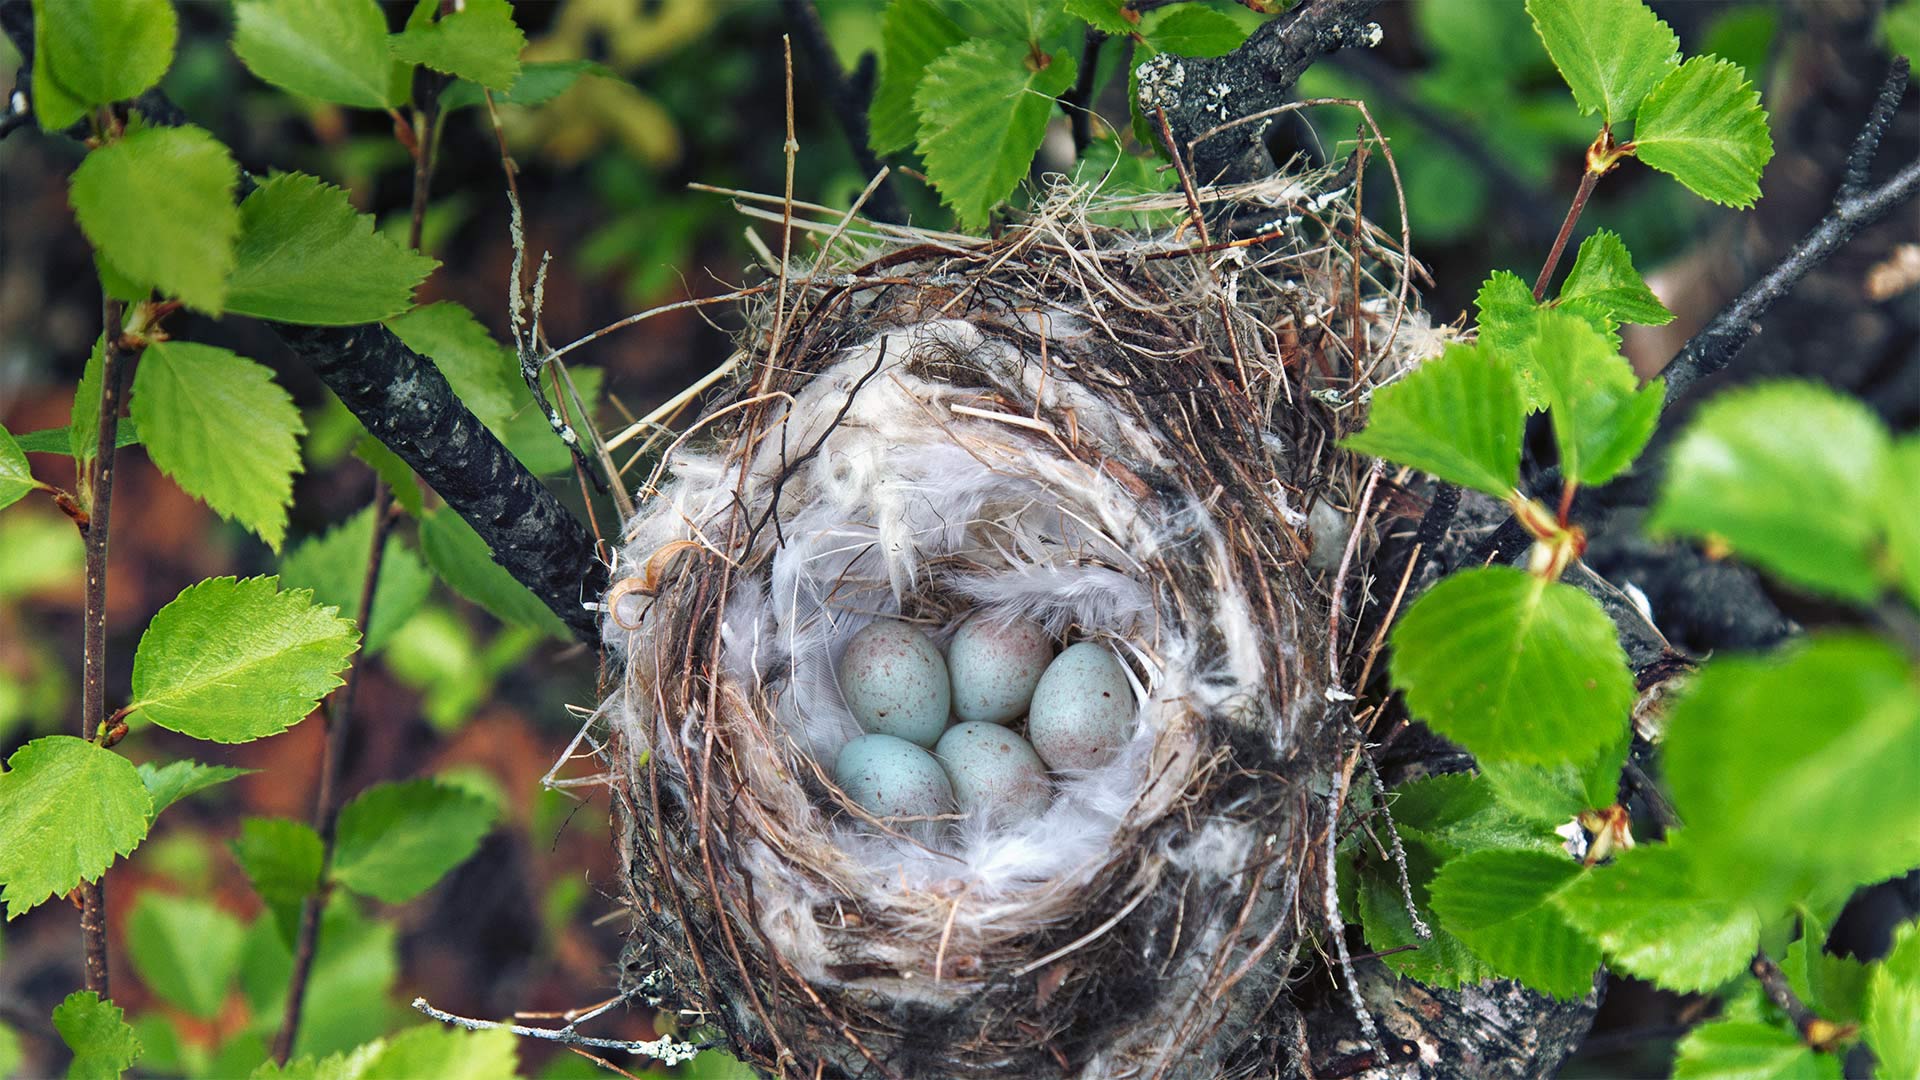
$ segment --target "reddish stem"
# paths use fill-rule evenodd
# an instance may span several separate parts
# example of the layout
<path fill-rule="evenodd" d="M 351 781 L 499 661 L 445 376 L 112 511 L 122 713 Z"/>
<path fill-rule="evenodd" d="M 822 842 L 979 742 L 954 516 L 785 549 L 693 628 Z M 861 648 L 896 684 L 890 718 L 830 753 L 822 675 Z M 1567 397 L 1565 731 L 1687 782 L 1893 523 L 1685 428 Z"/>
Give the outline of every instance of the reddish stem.
<path fill-rule="evenodd" d="M 82 529 L 85 547 L 85 592 L 83 630 L 83 691 L 81 735 L 90 741 L 97 739 L 105 717 L 107 556 L 117 428 L 125 374 L 139 354 L 124 347 L 121 331 L 125 306 L 109 297 L 102 302 L 105 333 L 96 453 L 89 485 L 91 500 Z M 104 873 L 99 880 L 80 883 L 85 986 L 106 1000 L 110 995 L 106 931 L 107 917 Z"/>
<path fill-rule="evenodd" d="M 1576 223 L 1593 192 L 1601 174 L 1589 168 L 1583 175 L 1567 215 L 1551 248 L 1544 266 L 1533 287 L 1532 294 L 1536 303 L 1541 301 L 1567 245 Z"/>

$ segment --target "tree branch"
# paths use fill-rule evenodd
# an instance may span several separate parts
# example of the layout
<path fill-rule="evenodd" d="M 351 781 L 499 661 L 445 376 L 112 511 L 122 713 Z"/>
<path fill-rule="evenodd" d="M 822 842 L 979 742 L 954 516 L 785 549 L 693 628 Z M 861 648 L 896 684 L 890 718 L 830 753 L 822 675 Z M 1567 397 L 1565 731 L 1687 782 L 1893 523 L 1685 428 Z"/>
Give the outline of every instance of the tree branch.
<path fill-rule="evenodd" d="M 1164 108 L 1177 141 L 1184 143 L 1215 127 L 1283 104 L 1302 73 L 1323 54 L 1354 45 L 1374 45 L 1379 29 L 1365 19 L 1381 0 L 1309 0 L 1262 25 L 1236 51 L 1217 58 L 1185 58 L 1162 53 L 1139 67 L 1139 98 L 1145 114 Z M 1198 182 L 1250 180 L 1272 172 L 1275 165 L 1264 144 L 1265 124 L 1246 124 L 1193 146 L 1191 166 Z"/>
<path fill-rule="evenodd" d="M 1666 382 L 1666 402 L 1668 406 L 1696 382 L 1725 368 L 1749 340 L 1759 332 L 1759 319 L 1810 272 L 1823 264 L 1859 232 L 1874 224 L 1920 191 L 1920 162 L 1912 162 L 1880 186 L 1835 202 L 1832 211 L 1766 275 L 1753 284 L 1692 338 L 1663 372 Z"/>
<path fill-rule="evenodd" d="M 883 166 L 870 147 L 867 103 L 855 89 L 842 70 L 812 0 L 783 0 L 788 22 L 794 29 L 810 65 L 825 82 L 825 95 L 863 175 L 870 178 L 879 173 Z M 895 224 L 905 224 L 906 213 L 889 180 L 883 180 L 870 197 L 867 206 L 867 216 L 875 220 Z"/>
<path fill-rule="evenodd" d="M 582 599 L 598 596 L 607 586 L 606 571 L 585 528 L 456 397 L 437 368 L 402 344 L 385 326 L 299 327 L 268 323 L 296 354 L 304 358 L 365 426 L 419 473 L 492 547 L 496 561 L 551 608 L 582 641 L 597 642 L 596 617 L 582 607 Z M 0 25 L 21 56 L 23 72 L 33 59 L 32 13 L 26 0 L 0 0 Z M 155 124 L 184 124 L 184 114 L 155 89 L 131 104 Z"/>
<path fill-rule="evenodd" d="M 285 343 L 307 362 L 371 432 L 411 466 L 492 546 L 496 561 L 551 608 L 584 642 L 597 640 L 596 618 L 580 605 L 606 590 L 607 574 L 584 527 L 457 398 L 437 368 L 405 346 L 386 327 L 376 324 L 348 327 L 305 327 L 270 324 Z"/>
<path fill-rule="evenodd" d="M 83 691 L 81 735 L 90 741 L 99 739 L 105 715 L 107 558 L 118 422 L 127 373 L 137 359 L 138 350 L 128 349 L 123 342 L 124 305 L 108 296 L 102 306 L 104 340 L 97 442 L 91 475 L 84 487 L 89 494 L 88 521 L 83 531 L 86 571 L 83 632 Z M 81 926 L 84 945 L 85 986 L 104 999 L 110 997 L 106 932 L 107 926 L 106 897 L 103 877 L 81 884 Z"/>

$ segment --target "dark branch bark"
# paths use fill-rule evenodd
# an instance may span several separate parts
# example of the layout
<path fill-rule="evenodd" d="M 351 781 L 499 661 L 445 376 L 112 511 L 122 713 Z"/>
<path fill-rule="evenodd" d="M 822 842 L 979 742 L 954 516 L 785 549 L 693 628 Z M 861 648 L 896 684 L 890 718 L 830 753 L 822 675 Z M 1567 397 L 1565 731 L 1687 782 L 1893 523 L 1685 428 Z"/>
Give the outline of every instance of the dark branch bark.
<path fill-rule="evenodd" d="M 549 606 L 583 642 L 597 641 L 596 617 L 580 605 L 605 590 L 606 571 L 585 528 L 454 395 L 440 371 L 379 324 L 345 327 L 298 327 L 270 324 L 294 352 L 306 360 L 365 426 L 419 473 L 492 547 L 496 561 Z M 23 73 L 33 59 L 32 15 L 27 0 L 0 0 L 0 25 L 22 57 Z M 155 89 L 133 103 L 152 122 L 165 125 L 185 123 L 184 114 Z"/>
<path fill-rule="evenodd" d="M 1176 139 L 1184 143 L 1222 124 L 1284 104 L 1301 74 L 1322 55 L 1351 45 L 1371 45 L 1376 31 L 1365 19 L 1381 0 L 1310 0 L 1259 27 L 1235 52 L 1216 58 L 1184 58 L 1162 53 L 1140 67 L 1139 93 L 1145 113 L 1164 108 Z M 1264 143 L 1264 124 L 1245 124 L 1194 145 L 1190 163 L 1196 179 L 1202 183 L 1249 180 L 1272 172 L 1274 165 Z"/>
<path fill-rule="evenodd" d="M 1666 379 L 1666 401 L 1669 405 L 1700 379 L 1724 369 L 1759 330 L 1759 319 L 1803 278 L 1826 261 L 1860 231 L 1877 222 L 1920 190 L 1920 161 L 1909 164 L 1882 185 L 1837 202 L 1830 213 L 1770 271 L 1721 312 L 1685 346 L 1663 372 Z"/>
<path fill-rule="evenodd" d="M 596 619 L 580 605 L 604 591 L 608 580 L 587 531 L 547 487 L 532 475 L 457 398 L 439 371 L 379 324 L 340 328 L 275 325 L 274 329 L 295 353 L 303 358 L 374 435 L 411 466 L 492 546 L 497 561 L 546 603 L 584 641 L 596 640 Z"/>

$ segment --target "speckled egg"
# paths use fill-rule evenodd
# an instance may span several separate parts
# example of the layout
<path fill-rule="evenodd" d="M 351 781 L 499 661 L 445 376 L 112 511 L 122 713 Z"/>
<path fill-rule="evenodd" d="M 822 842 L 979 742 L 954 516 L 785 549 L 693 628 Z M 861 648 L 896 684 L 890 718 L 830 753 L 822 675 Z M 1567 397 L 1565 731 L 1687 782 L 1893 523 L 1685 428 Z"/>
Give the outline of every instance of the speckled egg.
<path fill-rule="evenodd" d="M 955 805 L 953 788 L 939 761 L 927 750 L 907 740 L 884 734 L 869 734 L 850 740 L 840 752 L 832 768 L 835 782 L 859 805 L 879 818 L 925 818 L 953 812 Z M 896 828 L 925 840 L 937 835 L 942 824 L 934 820 L 888 822 Z"/>
<path fill-rule="evenodd" d="M 934 746 L 947 725 L 952 700 L 947 666 L 936 646 L 922 631 L 904 622 L 879 618 L 858 632 L 846 646 L 838 668 L 841 692 L 851 712 L 866 731 L 898 737 L 927 748 Z"/>
<path fill-rule="evenodd" d="M 1051 801 L 1050 787 L 1043 763 L 1026 739 L 997 724 L 977 721 L 957 724 L 943 735 L 933 752 L 947 771 L 959 810 L 968 814 L 983 810 L 993 824 L 1008 824 L 1045 813 Z"/>
<path fill-rule="evenodd" d="M 1053 654 L 1053 643 L 1041 627 L 1025 618 L 1008 621 L 979 614 L 970 618 L 958 628 L 948 648 L 947 661 L 951 679 L 953 711 L 960 721 L 1004 724 L 1025 713 L 1034 691 Z"/>
<path fill-rule="evenodd" d="M 1037 685 L 1029 711 L 1028 737 L 1041 758 L 1052 769 L 1091 769 L 1106 762 L 1118 748 L 1132 737 L 1137 707 L 1128 678 L 1119 660 L 1106 646 L 1085 642 L 1069 646 L 1050 664 Z"/>

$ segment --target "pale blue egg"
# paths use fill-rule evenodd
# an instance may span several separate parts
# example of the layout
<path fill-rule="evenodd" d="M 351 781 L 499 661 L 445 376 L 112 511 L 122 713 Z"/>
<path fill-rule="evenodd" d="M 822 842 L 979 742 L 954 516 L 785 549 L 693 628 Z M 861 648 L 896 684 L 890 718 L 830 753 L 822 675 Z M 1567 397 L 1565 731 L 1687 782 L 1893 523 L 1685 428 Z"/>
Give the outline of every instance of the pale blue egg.
<path fill-rule="evenodd" d="M 1105 763 L 1133 734 L 1137 706 L 1126 672 L 1113 652 L 1103 645 L 1085 642 L 1069 646 L 1049 665 L 1035 689 L 1028 716 L 1028 738 L 1046 765 L 1057 770 L 1091 769 Z"/>
<path fill-rule="evenodd" d="M 1035 688 L 1053 656 L 1053 641 L 1040 626 L 1027 619 L 1003 620 L 982 614 L 970 618 L 958 628 L 948 648 L 947 662 L 951 678 L 953 711 L 959 720 L 1005 724 L 1026 712 Z"/>
<path fill-rule="evenodd" d="M 853 636 L 842 654 L 838 670 L 841 692 L 852 714 L 867 732 L 895 736 L 931 749 L 947 725 L 952 700 L 947 665 L 931 639 L 917 628 L 897 620 L 879 618 Z"/>
<path fill-rule="evenodd" d="M 841 750 L 833 766 L 833 778 L 852 800 L 877 818 L 888 819 L 888 825 L 926 841 L 939 834 L 942 823 L 928 819 L 955 810 L 954 792 L 946 773 L 930 751 L 898 737 L 874 733 L 852 739 Z"/>
<path fill-rule="evenodd" d="M 955 725 L 942 736 L 933 752 L 947 771 L 959 810 L 969 814 L 982 810 L 994 824 L 1009 824 L 1045 813 L 1051 801 L 1050 785 L 1041 759 L 1025 739 L 1002 726 L 986 722 L 966 722 Z"/>

